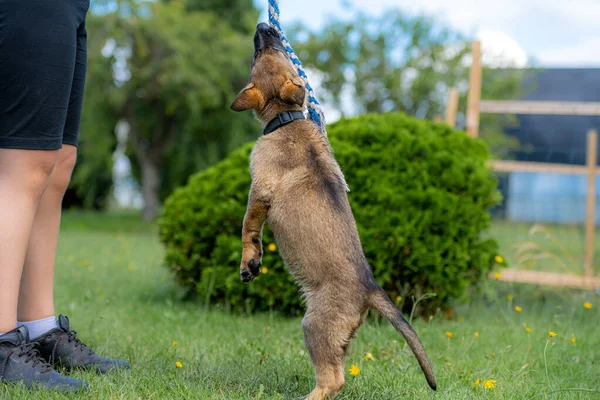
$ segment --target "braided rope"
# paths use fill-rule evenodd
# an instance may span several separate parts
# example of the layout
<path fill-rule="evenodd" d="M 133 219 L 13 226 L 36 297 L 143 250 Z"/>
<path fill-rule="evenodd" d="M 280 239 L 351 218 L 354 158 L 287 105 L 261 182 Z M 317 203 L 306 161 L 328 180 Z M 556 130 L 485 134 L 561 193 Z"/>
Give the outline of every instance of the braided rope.
<path fill-rule="evenodd" d="M 276 29 L 280 35 L 284 46 L 292 62 L 296 66 L 299 76 L 303 79 L 308 95 L 308 113 L 310 118 L 317 123 L 323 133 L 326 134 L 325 118 L 320 104 L 316 98 L 313 90 L 308 81 L 308 77 L 299 59 L 284 34 L 279 21 L 280 17 L 280 12 L 278 4 L 278 0 L 269 0 L 269 8 L 268 12 L 270 25 Z"/>

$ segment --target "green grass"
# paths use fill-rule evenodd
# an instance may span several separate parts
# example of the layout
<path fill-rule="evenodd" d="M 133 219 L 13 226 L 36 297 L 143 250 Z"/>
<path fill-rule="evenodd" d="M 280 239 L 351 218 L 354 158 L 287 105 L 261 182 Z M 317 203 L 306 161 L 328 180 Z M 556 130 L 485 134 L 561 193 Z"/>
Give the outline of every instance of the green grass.
<path fill-rule="evenodd" d="M 584 274 L 585 234 L 583 225 L 518 224 L 502 221 L 495 221 L 491 230 L 491 235 L 499 242 L 503 255 L 511 268 L 578 274 Z M 600 249 L 600 232 L 596 232 L 595 239 L 595 249 Z M 600 251 L 595 251 L 594 265 L 600 265 Z"/>
<path fill-rule="evenodd" d="M 83 395 L 65 396 L 43 391 L 29 392 L 20 388 L 0 385 L 0 399 L 289 399 L 308 393 L 314 385 L 313 371 L 303 344 L 299 318 L 287 319 L 273 315 L 235 316 L 203 304 L 180 301 L 184 294 L 173 282 L 167 270 L 161 266 L 163 251 L 157 240 L 155 229 L 126 214 L 113 216 L 71 213 L 65 215 L 58 258 L 56 299 L 58 312 L 67 314 L 82 339 L 102 354 L 124 358 L 132 364 L 133 370 L 105 376 L 79 372 L 72 374 L 88 381 L 91 389 Z M 600 299 L 592 293 L 543 290 L 533 286 L 513 286 L 490 281 L 483 289 L 485 296 L 471 303 L 457 307 L 453 321 L 440 316 L 414 323 L 434 366 L 439 389 L 435 394 L 428 387 L 414 358 L 402 340 L 387 322 L 371 318 L 362 329 L 353 344 L 346 368 L 355 363 L 361 369 L 358 376 L 347 375 L 347 383 L 339 399 L 583 399 L 600 398 L 600 331 Z M 496 379 L 496 388 L 487 390 L 473 384 L 477 380 Z M 553 391 L 579 388 L 597 392 L 567 391 L 544 396 Z M 586 311 L 582 305 L 584 301 L 593 302 L 594 308 Z M 555 331 L 559 335 L 548 342 L 548 330 Z M 375 357 L 370 362 L 363 359 L 367 351 Z M 521 314 L 514 311 L 515 304 L 523 307 Z M 577 339 L 577 344 L 570 343 L 573 333 Z M 183 368 L 175 368 L 176 361 L 182 362 Z M 452 339 L 446 338 L 446 332 L 452 332 Z M 533 330 L 529 335 L 525 331 L 526 326 Z"/>

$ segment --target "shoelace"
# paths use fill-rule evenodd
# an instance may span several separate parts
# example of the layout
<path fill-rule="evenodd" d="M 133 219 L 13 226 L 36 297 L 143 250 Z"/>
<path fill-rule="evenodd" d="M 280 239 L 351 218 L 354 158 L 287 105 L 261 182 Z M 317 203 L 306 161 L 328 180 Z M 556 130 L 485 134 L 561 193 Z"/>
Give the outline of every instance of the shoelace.
<path fill-rule="evenodd" d="M 78 349 L 83 352 L 87 349 L 88 353 L 90 356 L 94 354 L 94 352 L 83 343 L 77 336 L 77 335 L 76 331 L 72 330 L 71 330 L 67 332 L 68 338 L 67 340 L 69 344 L 70 343 L 74 342 L 74 345 L 76 349 Z"/>
<path fill-rule="evenodd" d="M 42 373 L 48 372 L 53 369 L 51 365 L 43 359 L 38 349 L 37 348 L 39 343 L 31 342 L 20 345 L 17 355 L 20 357 L 25 357 L 25 363 L 32 362 L 32 366 L 35 367 L 39 365 Z"/>

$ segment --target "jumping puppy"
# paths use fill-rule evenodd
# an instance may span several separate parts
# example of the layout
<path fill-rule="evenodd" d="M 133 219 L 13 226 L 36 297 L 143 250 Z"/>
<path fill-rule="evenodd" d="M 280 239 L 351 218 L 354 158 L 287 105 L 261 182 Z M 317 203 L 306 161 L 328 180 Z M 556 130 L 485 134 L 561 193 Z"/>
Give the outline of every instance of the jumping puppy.
<path fill-rule="evenodd" d="M 258 25 L 254 39 L 255 53 L 252 64 L 250 82 L 238 95 L 230 107 L 235 111 L 253 110 L 265 127 L 265 135 L 258 140 L 252 152 L 250 165 L 252 181 L 242 235 L 243 250 L 240 273 L 242 282 L 250 282 L 259 275 L 262 255 L 262 228 L 267 219 L 275 235 L 282 256 L 290 272 L 301 286 L 306 300 L 307 310 L 302 322 L 305 340 L 316 374 L 316 387 L 306 398 L 313 400 L 334 398 L 344 387 L 344 364 L 351 340 L 362 323 L 369 309 L 373 308 L 385 316 L 405 339 L 415 355 L 431 388 L 435 390 L 436 384 L 430 363 L 418 336 L 373 277 L 371 270 L 364 255 L 352 212 L 347 197 L 347 186 L 327 140 L 314 122 L 304 118 L 303 111 L 306 94 L 302 79 L 298 75 L 289 58 L 276 31 L 263 23 Z"/>

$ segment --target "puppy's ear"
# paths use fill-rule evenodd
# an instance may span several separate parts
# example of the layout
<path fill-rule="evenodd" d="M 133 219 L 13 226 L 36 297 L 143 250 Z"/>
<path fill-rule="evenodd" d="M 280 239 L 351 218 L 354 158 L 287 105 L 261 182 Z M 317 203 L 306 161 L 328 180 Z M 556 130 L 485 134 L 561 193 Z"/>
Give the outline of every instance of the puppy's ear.
<path fill-rule="evenodd" d="M 301 106 L 304 104 L 305 99 L 306 95 L 306 91 L 303 82 L 300 78 L 296 77 L 292 77 L 286 81 L 280 91 L 280 97 L 284 102 Z"/>
<path fill-rule="evenodd" d="M 251 109 L 257 109 L 260 103 L 260 94 L 256 88 L 255 88 L 253 83 L 249 83 L 244 89 L 242 89 L 239 93 L 230 106 L 231 110 L 238 112 L 245 111 Z"/>

